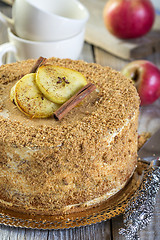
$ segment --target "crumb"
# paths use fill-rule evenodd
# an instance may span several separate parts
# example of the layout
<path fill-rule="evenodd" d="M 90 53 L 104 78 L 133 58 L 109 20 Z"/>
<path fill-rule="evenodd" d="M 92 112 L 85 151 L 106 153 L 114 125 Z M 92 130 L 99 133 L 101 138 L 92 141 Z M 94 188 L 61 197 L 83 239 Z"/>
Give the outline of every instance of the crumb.
<path fill-rule="evenodd" d="M 142 147 L 147 140 L 151 137 L 151 133 L 149 132 L 144 132 L 139 135 L 138 136 L 138 150 Z"/>

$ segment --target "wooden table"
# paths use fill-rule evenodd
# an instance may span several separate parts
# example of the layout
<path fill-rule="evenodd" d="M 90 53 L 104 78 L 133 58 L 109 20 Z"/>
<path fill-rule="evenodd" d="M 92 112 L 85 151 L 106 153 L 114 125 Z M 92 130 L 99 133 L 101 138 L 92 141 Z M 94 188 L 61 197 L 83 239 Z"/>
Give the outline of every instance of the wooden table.
<path fill-rule="evenodd" d="M 118 234 L 118 229 L 123 226 L 123 218 L 124 217 L 120 216 L 113 219 L 100 223 L 88 226 L 78 228 L 61 230 L 51 230 L 49 231 L 17 228 L 0 225 L 0 240 L 113 240 L 111 239 L 118 240 L 125 239 Z M 119 71 L 122 69 L 122 68 L 128 61 L 118 58 L 106 52 L 101 49 L 89 44 L 85 42 L 80 58 L 88 62 L 95 62 L 100 64 L 104 66 L 109 66 Z M 155 132 L 160 126 L 160 99 L 155 104 L 142 108 L 141 111 L 139 127 L 139 132 L 146 131 Z M 140 233 L 140 240 L 160 240 L 160 229 L 159 231 L 160 223 L 160 192 L 159 192 L 153 218 L 149 225 L 143 230 Z M 6 25 L 5 27 L 1 22 L 0 25 L 0 44 L 1 44 L 7 41 Z M 156 64 L 160 69 L 160 53 L 155 52 L 146 58 Z M 10 17 L 12 8 L 0 2 L 0 10 Z"/>

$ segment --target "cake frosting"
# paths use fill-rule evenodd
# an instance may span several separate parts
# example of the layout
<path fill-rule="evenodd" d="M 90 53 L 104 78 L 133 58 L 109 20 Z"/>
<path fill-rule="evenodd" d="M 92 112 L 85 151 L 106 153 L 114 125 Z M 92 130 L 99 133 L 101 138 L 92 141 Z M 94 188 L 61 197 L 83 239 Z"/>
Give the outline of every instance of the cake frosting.
<path fill-rule="evenodd" d="M 115 194 L 124 187 L 131 177 L 135 169 L 137 161 L 137 129 L 139 109 L 139 98 L 136 90 L 131 81 L 123 76 L 118 72 L 108 67 L 103 67 L 94 63 L 87 63 L 83 61 L 75 61 L 68 59 L 63 59 L 49 58 L 46 64 L 52 64 L 69 68 L 80 72 L 86 77 L 87 81 L 95 84 L 97 89 L 92 93 L 73 109 L 60 121 L 58 121 L 52 117 L 45 119 L 36 119 L 30 118 L 25 115 L 10 101 L 9 96 L 12 87 L 21 76 L 29 72 L 36 60 L 30 60 L 4 65 L 0 67 L 0 122 L 1 126 L 0 131 L 0 205 L 18 211 L 42 214 L 48 214 L 67 213 L 81 211 L 99 204 Z"/>

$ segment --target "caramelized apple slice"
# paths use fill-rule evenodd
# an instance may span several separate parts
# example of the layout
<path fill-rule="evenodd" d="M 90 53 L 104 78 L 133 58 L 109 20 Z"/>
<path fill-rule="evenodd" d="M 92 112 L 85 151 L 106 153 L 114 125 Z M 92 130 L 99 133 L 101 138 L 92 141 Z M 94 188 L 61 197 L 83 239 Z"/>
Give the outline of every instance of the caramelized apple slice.
<path fill-rule="evenodd" d="M 59 105 L 52 102 L 45 98 L 45 97 L 38 88 L 35 82 L 36 75 L 35 73 L 31 73 L 26 75 L 22 78 L 16 83 L 15 90 L 13 89 L 14 94 L 13 95 L 15 94 L 15 102 L 18 107 L 22 112 L 31 117 L 36 118 L 46 118 L 52 115 L 54 111 L 55 111 L 60 107 Z"/>
<path fill-rule="evenodd" d="M 86 78 L 79 72 L 74 70 L 63 67 L 51 65 L 44 65 L 40 67 L 39 68 L 36 75 L 36 81 L 37 85 L 46 98 L 54 102 L 59 104 L 63 104 L 65 102 L 81 89 L 83 87 L 87 84 Z"/>

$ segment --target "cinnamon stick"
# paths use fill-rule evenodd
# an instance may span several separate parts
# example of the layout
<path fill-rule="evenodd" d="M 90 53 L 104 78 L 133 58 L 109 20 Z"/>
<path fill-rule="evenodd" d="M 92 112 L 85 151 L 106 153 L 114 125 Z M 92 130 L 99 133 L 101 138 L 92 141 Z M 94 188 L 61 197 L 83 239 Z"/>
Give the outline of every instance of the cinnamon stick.
<path fill-rule="evenodd" d="M 37 60 L 36 63 L 35 63 L 30 71 L 30 73 L 35 73 L 39 67 L 43 65 L 46 61 L 47 59 L 40 56 Z"/>
<path fill-rule="evenodd" d="M 89 83 L 86 85 L 81 89 L 73 96 L 58 109 L 54 114 L 55 119 L 60 120 L 72 109 L 86 97 L 93 91 L 97 88 L 96 87 L 94 84 L 90 83 Z"/>
<path fill-rule="evenodd" d="M 33 66 L 29 72 L 30 73 L 35 73 L 40 66 L 41 66 L 46 62 L 47 58 L 39 57 L 36 62 Z M 24 75 L 26 74 L 21 74 L 20 76 L 20 80 Z"/>

